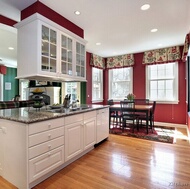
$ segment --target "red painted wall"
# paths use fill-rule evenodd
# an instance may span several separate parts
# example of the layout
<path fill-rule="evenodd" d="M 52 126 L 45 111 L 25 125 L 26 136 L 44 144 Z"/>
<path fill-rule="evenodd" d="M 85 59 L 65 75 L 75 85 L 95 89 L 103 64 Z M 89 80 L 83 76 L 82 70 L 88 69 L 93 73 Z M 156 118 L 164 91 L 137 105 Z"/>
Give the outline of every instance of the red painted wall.
<path fill-rule="evenodd" d="M 86 98 L 87 96 L 86 103 L 88 104 L 92 104 L 92 67 L 90 65 L 91 53 L 86 52 L 86 78 L 87 82 L 86 89 Z"/>
<path fill-rule="evenodd" d="M 2 15 L 0 15 L 0 23 L 13 27 L 13 25 L 17 23 L 17 22 L 13 20 Z"/>
<path fill-rule="evenodd" d="M 162 122 L 173 123 L 182 124 L 186 124 L 187 122 L 187 115 L 186 94 L 186 79 L 185 81 L 186 74 L 185 67 L 185 63 L 181 62 L 179 62 L 179 67 L 178 65 L 179 71 L 179 103 L 177 104 L 158 104 L 157 102 L 155 113 L 155 121 Z M 136 53 L 135 55 L 134 53 L 135 64 L 133 68 L 133 89 L 134 93 L 136 96 L 136 98 L 146 98 L 146 66 L 142 64 L 143 57 L 143 53 Z M 91 93 L 92 87 L 92 79 L 91 77 L 92 73 L 92 69 L 89 64 L 90 64 L 90 53 L 87 53 L 87 76 L 88 74 L 87 81 L 88 79 L 87 86 L 87 95 L 90 94 L 90 96 L 87 100 L 88 103 L 91 103 L 92 97 Z M 109 90 L 109 85 L 108 80 L 109 82 L 108 70 L 104 70 L 104 81 L 103 94 L 104 102 L 102 103 L 106 104 L 108 98 Z"/>
<path fill-rule="evenodd" d="M 173 123 L 185 124 L 187 123 L 186 114 L 187 110 L 186 105 L 186 82 L 185 77 L 186 79 L 185 63 L 181 62 L 178 63 L 179 74 L 179 102 L 178 104 L 158 104 L 157 102 L 155 113 L 155 121 Z M 134 88 L 134 93 L 136 96 L 136 98 L 146 98 L 146 66 L 142 64 L 143 57 L 143 53 L 136 53 L 138 54 L 134 54 L 135 61 L 133 79 L 134 83 L 133 90 Z M 181 53 L 182 51 L 182 46 L 181 48 Z"/>

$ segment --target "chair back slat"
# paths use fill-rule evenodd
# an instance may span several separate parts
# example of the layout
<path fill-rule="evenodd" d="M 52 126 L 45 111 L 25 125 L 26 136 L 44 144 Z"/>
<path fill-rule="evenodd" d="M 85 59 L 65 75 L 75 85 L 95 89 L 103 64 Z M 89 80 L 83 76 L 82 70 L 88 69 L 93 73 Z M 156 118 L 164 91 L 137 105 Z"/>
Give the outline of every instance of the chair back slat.
<path fill-rule="evenodd" d="M 108 101 L 107 99 L 107 105 L 113 105 L 114 104 L 113 99 L 109 99 Z"/>
<path fill-rule="evenodd" d="M 135 102 L 133 101 L 127 101 L 123 100 L 125 101 L 120 101 L 121 111 L 122 114 L 125 115 L 131 115 L 135 114 Z"/>
<path fill-rule="evenodd" d="M 140 105 L 149 104 L 149 99 L 134 99 L 136 106 L 137 104 Z"/>

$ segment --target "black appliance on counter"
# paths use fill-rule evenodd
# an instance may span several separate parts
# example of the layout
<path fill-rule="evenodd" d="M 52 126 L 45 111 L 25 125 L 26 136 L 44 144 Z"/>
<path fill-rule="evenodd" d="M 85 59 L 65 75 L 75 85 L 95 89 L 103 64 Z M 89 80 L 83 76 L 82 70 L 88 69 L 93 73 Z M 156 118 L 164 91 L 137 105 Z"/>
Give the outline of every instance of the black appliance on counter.
<path fill-rule="evenodd" d="M 32 100 L 38 102 L 43 102 L 45 106 L 46 105 L 50 105 L 50 96 L 47 95 L 43 93 L 36 93 L 32 92 L 33 94 L 29 96 L 29 100 Z"/>

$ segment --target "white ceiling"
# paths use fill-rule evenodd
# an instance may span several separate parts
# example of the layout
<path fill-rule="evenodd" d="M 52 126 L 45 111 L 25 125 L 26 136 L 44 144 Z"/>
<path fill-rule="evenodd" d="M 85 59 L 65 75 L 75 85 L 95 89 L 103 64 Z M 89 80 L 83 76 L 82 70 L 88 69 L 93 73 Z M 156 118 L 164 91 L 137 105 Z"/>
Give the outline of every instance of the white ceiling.
<path fill-rule="evenodd" d="M 107 57 L 131 53 L 143 52 L 147 50 L 155 49 L 177 45 L 183 45 L 186 35 L 190 30 L 190 0 L 131 0 L 60 0 L 56 1 L 48 0 L 38 0 L 40 1 L 60 14 L 80 27 L 84 30 L 84 38 L 88 41 L 87 46 L 87 51 L 103 57 Z M 12 64 L 8 59 L 15 60 L 15 66 L 16 64 L 16 33 L 11 31 L 10 36 L 6 36 L 4 31 L 0 31 L 0 39 L 1 43 L 0 48 L 0 57 L 2 60 L 0 63 L 9 65 Z M 35 2 L 37 0 L 0 0 L 1 11 L 3 15 L 20 22 L 20 10 L 24 9 Z M 150 4 L 150 9 L 146 11 L 143 11 L 139 8 L 146 3 Z M 6 49 L 11 45 L 11 41 L 15 47 L 15 52 Z M 82 13 L 77 17 L 73 12 L 78 10 Z M 156 28 L 159 30 L 155 33 L 151 33 L 150 30 Z M 100 46 L 95 45 L 97 42 L 101 42 Z M 0 28 L 2 28 L 2 24 L 0 24 Z"/>

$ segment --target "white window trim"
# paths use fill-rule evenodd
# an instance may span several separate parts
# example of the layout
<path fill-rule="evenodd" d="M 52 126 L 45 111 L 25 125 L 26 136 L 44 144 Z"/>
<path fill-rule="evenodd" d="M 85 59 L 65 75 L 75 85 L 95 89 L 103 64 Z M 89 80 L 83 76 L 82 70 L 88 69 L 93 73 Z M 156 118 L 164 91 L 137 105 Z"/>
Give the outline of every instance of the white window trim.
<path fill-rule="evenodd" d="M 110 69 L 108 74 L 109 74 L 109 96 L 108 94 L 109 98 L 109 99 L 113 99 L 115 102 L 119 102 L 125 99 L 123 98 L 112 98 L 111 93 L 111 84 L 110 80 L 111 76 L 111 72 L 110 71 L 111 71 Z M 131 78 L 130 89 L 131 89 L 130 93 L 133 93 L 133 67 L 129 67 L 131 68 Z M 127 93 L 126 96 L 128 95 Z M 114 70 L 113 68 L 112 70 Z"/>
<path fill-rule="evenodd" d="M 98 69 L 101 70 L 101 86 L 100 90 L 101 94 L 100 97 L 101 95 L 100 99 L 93 99 L 93 94 L 92 97 L 92 103 L 99 103 L 103 102 L 103 70 L 102 69 Z M 92 71 L 92 94 L 94 89 L 93 88 L 93 82 L 94 84 L 93 80 L 93 75 L 94 77 L 93 73 L 94 75 L 93 70 L 93 69 L 97 69 L 99 68 L 94 68 L 93 66 Z"/>
<path fill-rule="evenodd" d="M 175 64 L 175 78 L 178 79 L 174 82 L 175 86 L 175 91 L 176 89 L 177 93 L 175 93 L 175 100 L 164 100 L 166 101 L 161 100 L 157 100 L 155 101 L 159 104 L 178 104 L 179 102 L 179 79 L 178 75 L 179 77 L 178 71 L 179 73 L 178 68 L 178 62 L 174 62 Z M 151 100 L 149 101 L 152 102 L 152 101 L 149 96 L 149 83 L 148 76 L 149 78 L 148 66 L 146 66 L 146 98 Z"/>

